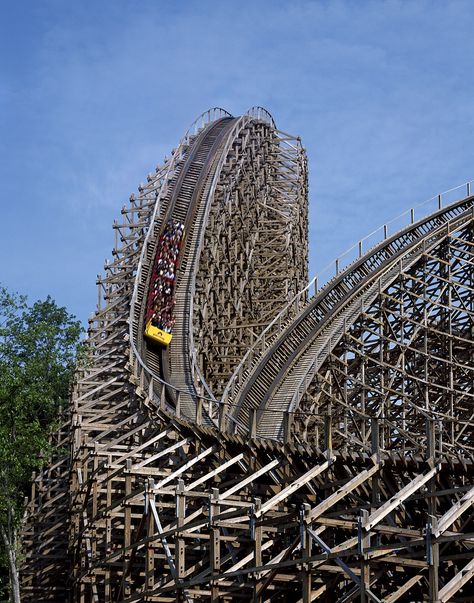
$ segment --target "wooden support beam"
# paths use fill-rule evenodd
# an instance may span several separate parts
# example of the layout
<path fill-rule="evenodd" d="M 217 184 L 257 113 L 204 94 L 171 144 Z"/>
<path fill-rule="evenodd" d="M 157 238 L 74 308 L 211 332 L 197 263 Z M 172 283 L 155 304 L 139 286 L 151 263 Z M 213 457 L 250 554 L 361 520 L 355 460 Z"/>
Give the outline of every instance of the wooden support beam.
<path fill-rule="evenodd" d="M 199 478 L 187 486 L 187 490 L 189 491 L 194 489 L 198 486 L 219 474 L 227 469 L 234 464 L 241 461 L 244 457 L 243 452 L 218 467 L 207 474 Z"/>
<path fill-rule="evenodd" d="M 186 522 L 185 516 L 186 512 L 186 502 L 184 492 L 184 482 L 179 479 L 176 487 L 176 525 L 177 529 L 175 541 L 175 552 L 176 584 L 177 588 L 176 597 L 177 600 L 182 599 L 182 595 L 184 594 L 179 587 L 186 575 L 186 558 L 185 541 L 181 531 Z"/>
<path fill-rule="evenodd" d="M 151 456 L 146 458 L 142 461 L 133 465 L 132 470 L 143 468 L 153 462 L 170 454 L 174 451 L 190 442 L 190 438 L 186 438 L 182 440 L 155 454 Z"/>
<path fill-rule="evenodd" d="M 163 530 L 162 526 L 156 507 L 153 497 L 149 499 L 148 504 L 154 519 L 156 529 L 160 538 L 166 557 L 171 574 L 172 577 L 176 584 L 177 578 L 176 569 L 170 547 L 166 539 L 163 535 Z M 150 480 L 150 492 L 154 491 L 153 490 L 153 484 Z"/>
<path fill-rule="evenodd" d="M 220 573 L 221 560 L 220 539 L 220 527 L 215 523 L 214 518 L 219 515 L 219 493 L 218 489 L 213 489 L 210 497 L 209 514 L 210 536 L 210 558 L 211 578 L 210 582 L 211 588 L 211 595 L 210 599 L 212 603 L 217 603 L 220 597 L 220 593 L 218 577 Z"/>
<path fill-rule="evenodd" d="M 278 457 L 265 465 L 260 469 L 249 476 L 234 486 L 223 492 L 220 496 L 220 500 L 222 501 L 243 489 L 248 485 L 266 473 L 270 471 L 275 468 L 281 464 L 281 461 Z"/>
<path fill-rule="evenodd" d="M 444 514 L 438 521 L 438 527 L 433 533 L 435 538 L 437 538 L 447 530 L 463 513 L 474 505 L 474 486 L 467 493 Z"/>
<path fill-rule="evenodd" d="M 352 570 L 341 558 L 336 556 L 332 558 L 336 563 L 351 580 L 360 588 L 361 586 L 361 580 Z M 308 532 L 316 543 L 322 548 L 325 553 L 331 554 L 331 548 L 310 528 L 308 528 Z M 365 592 L 368 598 L 375 603 L 383 603 L 369 588 L 365 588 Z"/>
<path fill-rule="evenodd" d="M 394 592 L 385 598 L 385 603 L 394 603 L 397 601 L 415 585 L 419 583 L 423 579 L 423 575 L 417 574 L 408 580 L 403 584 Z"/>
<path fill-rule="evenodd" d="M 307 560 L 311 557 L 311 549 L 312 539 L 307 532 L 307 527 L 310 523 L 310 513 L 311 509 L 309 504 L 304 504 L 301 510 L 300 521 L 300 533 L 301 541 L 300 546 L 302 557 L 302 599 L 303 603 L 311 603 L 312 585 L 312 574 Z"/>
<path fill-rule="evenodd" d="M 365 530 L 370 530 L 392 511 L 407 499 L 411 495 L 420 488 L 436 474 L 442 466 L 438 465 L 425 474 L 421 474 L 399 491 L 399 493 L 386 502 L 369 516 L 365 525 Z"/>
<path fill-rule="evenodd" d="M 336 457 L 332 456 L 331 458 L 320 465 L 318 465 L 312 468 L 299 478 L 286 487 L 284 489 L 262 505 L 261 509 L 256 513 L 256 517 L 260 517 L 275 506 L 280 502 L 302 487 L 317 476 L 327 470 L 334 461 Z"/>
<path fill-rule="evenodd" d="M 211 454 L 216 451 L 217 447 L 213 446 L 202 452 L 194 458 L 189 461 L 174 471 L 169 475 L 165 478 L 161 480 L 156 484 L 155 488 L 157 489 L 163 488 L 167 483 L 171 482 L 181 475 L 193 466 Z"/>
<path fill-rule="evenodd" d="M 474 576 L 474 558 L 473 558 L 439 591 L 439 602 L 442 603 L 448 602 L 453 596 L 457 592 Z"/>
<path fill-rule="evenodd" d="M 310 520 L 313 521 L 328 510 L 348 494 L 358 487 L 377 472 L 379 471 L 380 466 L 377 462 L 374 466 L 361 472 L 349 481 L 321 503 L 312 509 L 309 515 Z"/>

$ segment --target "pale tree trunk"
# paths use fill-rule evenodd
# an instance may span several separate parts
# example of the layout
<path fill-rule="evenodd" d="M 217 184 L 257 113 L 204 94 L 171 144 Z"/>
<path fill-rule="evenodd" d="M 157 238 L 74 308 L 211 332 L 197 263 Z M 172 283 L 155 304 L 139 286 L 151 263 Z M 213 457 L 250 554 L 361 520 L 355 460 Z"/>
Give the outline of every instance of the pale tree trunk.
<path fill-rule="evenodd" d="M 10 601 L 13 603 L 21 603 L 19 581 L 19 574 L 17 562 L 17 537 L 16 528 L 10 525 L 8 531 L 4 525 L 0 525 L 0 533 L 8 556 L 9 564 L 10 584 L 11 588 Z"/>

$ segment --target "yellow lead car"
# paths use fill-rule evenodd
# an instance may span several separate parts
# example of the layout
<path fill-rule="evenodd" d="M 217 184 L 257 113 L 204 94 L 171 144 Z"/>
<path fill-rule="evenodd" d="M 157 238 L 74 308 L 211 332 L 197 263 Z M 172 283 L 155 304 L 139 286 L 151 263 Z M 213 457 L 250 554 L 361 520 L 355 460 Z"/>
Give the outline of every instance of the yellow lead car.
<path fill-rule="evenodd" d="M 165 347 L 169 345 L 172 339 L 172 334 L 166 332 L 159 328 L 152 325 L 151 321 L 146 325 L 145 332 L 145 336 L 154 341 Z"/>

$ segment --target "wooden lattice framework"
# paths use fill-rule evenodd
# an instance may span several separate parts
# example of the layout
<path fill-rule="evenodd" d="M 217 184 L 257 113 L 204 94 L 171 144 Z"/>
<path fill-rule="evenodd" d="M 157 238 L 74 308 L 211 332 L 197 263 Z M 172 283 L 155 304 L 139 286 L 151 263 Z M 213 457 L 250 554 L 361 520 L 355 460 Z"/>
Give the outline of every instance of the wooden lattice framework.
<path fill-rule="evenodd" d="M 237 119 L 217 108 L 200 117 L 167 160 L 148 179 L 114 225 L 116 240 L 112 258 L 99 282 L 99 305 L 89 327 L 89 362 L 78 370 L 71 407 L 58 434 L 58 455 L 41 475 L 35 476 L 24 529 L 25 561 L 22 581 L 24 601 L 124 602 L 141 601 L 385 601 L 470 601 L 473 597 L 473 379 L 474 284 L 473 199 L 468 186 L 467 197 L 388 237 L 346 269 L 310 298 L 307 281 L 307 192 L 305 156 L 298 139 L 279 132 L 268 113 L 258 108 Z M 170 211 L 188 224 L 185 257 L 178 279 L 176 338 L 168 353 L 152 348 L 143 341 L 143 307 L 160 230 Z"/>

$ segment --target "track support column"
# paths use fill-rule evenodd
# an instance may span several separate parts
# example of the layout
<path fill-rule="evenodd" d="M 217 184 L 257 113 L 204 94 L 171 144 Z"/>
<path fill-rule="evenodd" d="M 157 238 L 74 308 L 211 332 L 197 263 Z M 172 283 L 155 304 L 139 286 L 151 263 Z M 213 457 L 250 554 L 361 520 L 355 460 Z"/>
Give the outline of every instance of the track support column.
<path fill-rule="evenodd" d="M 219 490 L 214 488 L 210 497 L 210 507 L 209 511 L 210 519 L 210 558 L 212 575 L 211 580 L 211 603 L 217 602 L 219 599 L 219 584 L 217 579 L 220 569 L 220 529 L 214 519 L 219 513 Z"/>

